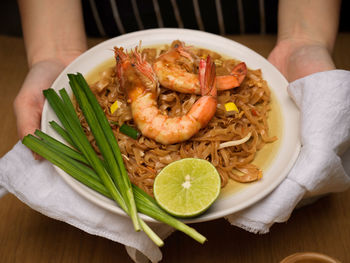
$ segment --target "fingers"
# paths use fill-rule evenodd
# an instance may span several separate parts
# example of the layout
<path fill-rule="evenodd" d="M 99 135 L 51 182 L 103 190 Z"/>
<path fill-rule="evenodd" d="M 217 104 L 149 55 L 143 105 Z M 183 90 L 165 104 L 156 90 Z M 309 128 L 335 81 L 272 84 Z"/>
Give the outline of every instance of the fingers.
<path fill-rule="evenodd" d="M 40 124 L 42 107 L 44 100 L 40 101 L 30 101 L 30 97 L 23 96 L 23 100 L 20 96 L 16 98 L 15 105 L 15 110 L 17 118 L 17 131 L 19 139 L 22 140 L 25 135 L 32 134 L 36 131 L 35 130 L 40 128 Z M 33 156 L 35 160 L 42 160 L 43 158 L 39 155 L 32 151 Z M 40 96 L 38 99 L 40 100 Z"/>

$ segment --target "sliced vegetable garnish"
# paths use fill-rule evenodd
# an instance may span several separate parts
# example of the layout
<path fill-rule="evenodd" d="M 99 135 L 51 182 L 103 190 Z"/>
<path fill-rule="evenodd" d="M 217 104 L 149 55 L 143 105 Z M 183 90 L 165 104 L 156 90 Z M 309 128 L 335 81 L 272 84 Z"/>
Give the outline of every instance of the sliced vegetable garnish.
<path fill-rule="evenodd" d="M 78 148 L 77 147 L 69 135 L 58 123 L 54 121 L 50 121 L 49 123 L 52 128 L 68 143 L 72 146 L 76 148 Z"/>
<path fill-rule="evenodd" d="M 82 128 L 70 99 L 67 93 L 64 89 L 60 91 L 61 99 L 54 90 L 50 89 L 44 91 L 45 96 L 61 122 L 63 127 L 54 121 L 49 123 L 74 149 L 40 131 L 34 132 L 38 137 L 32 135 L 28 135 L 23 138 L 23 144 L 59 167 L 80 182 L 109 198 L 114 199 L 118 204 L 129 216 L 133 217 L 133 209 L 136 215 L 133 219 L 136 231 L 138 230 L 137 223 L 141 228 L 158 246 L 162 246 L 163 242 L 143 220 L 137 216 L 138 211 L 167 224 L 185 233 L 201 243 L 207 239 L 194 229 L 175 219 L 165 212 L 157 205 L 156 201 L 139 188 L 131 184 L 125 168 L 119 147 L 107 119 L 93 94 L 81 74 L 76 75 L 70 75 L 72 89 L 87 121 L 94 135 L 99 148 L 104 158 L 101 160 L 93 149 Z M 117 172 L 119 175 L 115 176 Z M 134 203 L 134 210 L 132 203 Z"/>
<path fill-rule="evenodd" d="M 110 110 L 111 114 L 113 114 L 118 108 L 118 101 L 116 101 L 111 105 Z"/>
<path fill-rule="evenodd" d="M 120 132 L 136 140 L 137 139 L 140 137 L 141 133 L 136 129 L 124 123 L 124 124 L 121 125 L 119 129 Z M 119 126 L 119 123 L 114 121 L 109 121 L 110 124 Z"/>
<path fill-rule="evenodd" d="M 220 144 L 218 148 L 218 149 L 222 149 L 227 147 L 236 146 L 244 143 L 249 140 L 251 136 L 251 132 L 249 132 L 244 138 L 237 140 L 225 142 Z"/>
<path fill-rule="evenodd" d="M 251 111 L 254 116 L 258 116 L 258 115 L 257 111 L 253 108 L 252 107 Z"/>
<path fill-rule="evenodd" d="M 115 138 L 107 119 L 90 88 L 81 74 L 74 75 L 72 74 L 68 74 L 70 84 L 76 99 L 95 138 L 102 155 L 107 163 L 111 173 L 110 174 L 118 189 L 124 201 L 127 208 L 127 212 L 130 216 L 133 222 L 136 231 L 138 231 L 140 227 L 136 207 L 129 177 L 125 174 L 121 172 L 118 157 L 114 155 L 112 142 L 119 149 Z M 112 140 L 110 137 L 109 131 L 112 135 Z M 99 114 L 101 110 L 102 114 Z"/>
<path fill-rule="evenodd" d="M 155 199 L 162 208 L 171 214 L 180 217 L 193 217 L 201 214 L 209 208 L 217 198 L 220 192 L 221 184 L 221 178 L 215 167 L 209 162 L 203 159 L 191 158 L 186 158 L 171 163 L 164 168 L 157 176 L 154 182 L 154 187 L 153 187 Z"/>
<path fill-rule="evenodd" d="M 119 131 L 126 135 L 127 135 L 132 138 L 136 140 L 140 136 L 140 132 L 132 127 L 129 126 L 125 124 L 124 124 L 120 127 Z"/>
<path fill-rule="evenodd" d="M 115 160 L 118 164 L 120 171 L 119 175 L 114 168 L 114 161 L 107 159 L 109 165 L 111 169 L 113 168 L 112 175 L 116 175 L 118 177 L 113 177 L 122 194 L 124 198 L 127 202 L 127 205 L 130 210 L 130 214 L 134 224 L 137 226 L 137 222 L 136 219 L 138 218 L 137 211 L 131 186 L 131 183 L 124 165 L 122 156 L 116 139 L 103 110 L 102 109 L 82 74 L 78 73 L 77 72 L 76 79 L 79 84 L 80 88 L 84 91 L 89 103 L 86 105 L 91 105 L 91 109 L 92 108 L 98 122 L 102 129 L 104 136 L 101 138 L 105 138 L 106 144 L 109 145 Z M 93 128 L 90 126 L 91 130 Z"/>
<path fill-rule="evenodd" d="M 235 103 L 231 102 L 229 102 L 224 105 L 225 106 L 225 110 L 228 112 L 239 112 L 239 111 Z"/>
<path fill-rule="evenodd" d="M 111 199 L 113 199 L 108 191 L 95 171 L 85 165 L 82 164 L 75 159 L 67 155 L 67 151 L 58 144 L 54 143 L 49 145 L 46 141 L 41 140 L 31 135 L 27 135 L 23 140 L 23 144 L 57 166 L 69 174 L 78 181 L 82 183 L 90 188 Z M 132 184 L 133 191 L 135 196 L 135 200 L 138 211 L 157 220 L 167 224 L 184 233 L 201 243 L 205 242 L 206 238 L 199 233 L 194 229 L 174 218 L 161 209 L 153 198 L 152 198 L 140 188 Z M 58 141 L 46 134 L 44 136 L 50 137 L 54 142 Z M 78 160 L 85 157 L 81 156 Z M 40 132 L 41 135 L 45 133 Z"/>

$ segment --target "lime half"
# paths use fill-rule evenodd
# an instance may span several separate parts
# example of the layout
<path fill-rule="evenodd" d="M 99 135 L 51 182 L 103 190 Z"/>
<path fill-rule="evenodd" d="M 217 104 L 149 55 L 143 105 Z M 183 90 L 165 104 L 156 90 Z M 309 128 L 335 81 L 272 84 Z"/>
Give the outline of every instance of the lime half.
<path fill-rule="evenodd" d="M 189 158 L 185 158 L 174 162 L 166 166 L 156 177 L 154 183 L 154 195 L 156 200 L 161 207 L 169 213 L 178 217 L 191 217 L 199 215 L 209 208 L 217 198 L 220 192 L 221 184 L 220 176 L 215 167 L 209 162 L 203 159 Z"/>

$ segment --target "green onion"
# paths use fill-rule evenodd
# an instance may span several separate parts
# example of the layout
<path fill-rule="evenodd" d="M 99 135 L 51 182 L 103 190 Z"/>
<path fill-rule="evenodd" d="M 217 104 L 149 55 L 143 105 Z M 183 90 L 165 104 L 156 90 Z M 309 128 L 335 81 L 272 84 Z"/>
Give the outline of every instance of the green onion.
<path fill-rule="evenodd" d="M 39 130 L 36 130 L 34 134 L 36 135 L 50 145 L 54 145 L 57 149 L 59 149 L 67 155 L 72 158 L 86 164 L 89 164 L 85 157 L 75 150 L 62 143 L 48 135 L 43 132 Z"/>
<path fill-rule="evenodd" d="M 71 140 L 76 147 L 84 156 L 88 161 L 91 166 L 96 172 L 113 198 L 126 213 L 130 215 L 129 209 L 121 193 L 115 185 L 113 180 L 104 165 L 103 161 L 99 159 L 88 140 L 80 124 L 74 116 L 72 111 L 73 107 L 66 105 L 66 103 L 71 103 L 71 101 L 61 99 L 52 89 L 44 90 L 44 95 L 48 100 Z M 144 222 L 137 217 L 133 219 L 134 226 L 136 231 L 140 230 L 140 222 L 145 233 L 158 245 L 160 246 L 164 243 L 160 239 L 150 228 L 146 227 Z M 133 190 L 130 188 L 131 194 Z M 135 209 L 136 211 L 136 204 Z"/>
<path fill-rule="evenodd" d="M 167 224 L 187 234 L 202 244 L 206 239 L 194 229 L 175 219 L 160 208 L 154 200 L 138 187 L 132 185 L 128 176 L 118 144 L 110 125 L 103 111 L 82 75 L 78 73 L 77 75 L 68 74 L 72 90 L 95 138 L 96 142 L 103 157 L 102 160 L 95 152 L 86 136 L 67 92 L 63 89 L 59 91 L 60 96 L 52 89 L 45 90 L 44 94 L 61 123 L 63 127 L 54 121 L 50 122 L 51 127 L 68 143 L 75 149 L 68 146 L 40 131 L 34 132 L 38 137 L 31 135 L 24 137 L 23 142 L 28 148 L 42 156 L 88 187 L 109 198 L 115 200 L 118 204 L 131 218 L 136 232 L 141 228 L 158 246 L 162 246 L 163 242 L 142 219 L 138 217 L 138 211 Z"/>
<path fill-rule="evenodd" d="M 78 125 L 80 125 L 80 121 L 76 112 L 74 108 L 74 106 L 66 90 L 64 89 L 60 89 L 59 92 L 64 103 L 67 108 L 68 112 L 71 114 L 71 118 L 76 121 Z"/>
<path fill-rule="evenodd" d="M 137 206 L 139 211 L 144 214 L 149 216 L 157 220 L 167 224 L 184 233 L 188 235 L 197 241 L 202 244 L 206 241 L 206 238 L 195 230 L 187 225 L 171 216 L 162 209 L 158 205 L 154 199 L 137 186 L 133 185 L 134 194 L 136 200 L 142 202 L 142 205 L 139 206 L 137 201 Z"/>
<path fill-rule="evenodd" d="M 74 157 L 70 157 L 66 148 L 61 147 L 60 142 L 53 139 L 54 143 L 45 145 L 48 140 L 40 140 L 30 134 L 23 139 L 23 142 L 27 147 L 36 152 L 69 174 L 78 181 L 92 189 L 109 198 L 111 198 L 111 196 L 102 183 L 100 179 L 94 171 L 74 160 Z M 132 185 L 138 211 L 159 221 L 163 222 L 188 235 L 201 243 L 205 243 L 206 238 L 199 233 L 197 231 L 171 216 L 159 207 L 155 200 L 137 186 Z M 44 134 L 48 137 L 51 136 Z M 66 158 L 63 157 L 67 154 Z M 81 160 L 81 157 L 77 158 Z"/>
<path fill-rule="evenodd" d="M 78 149 L 84 156 L 88 161 L 92 168 L 95 170 L 114 199 L 124 211 L 128 213 L 128 211 L 124 201 L 121 195 L 104 167 L 102 161 L 98 157 L 93 149 L 84 132 L 83 131 L 82 127 L 77 124 L 75 120 L 71 118 L 71 114 L 67 112 L 67 108 L 59 97 L 53 89 L 43 90 L 45 96 L 59 119 L 66 130 L 69 136 L 74 143 Z"/>
<path fill-rule="evenodd" d="M 64 128 L 61 127 L 58 123 L 54 121 L 50 121 L 49 123 L 52 128 L 68 143 L 72 146 L 76 148 L 77 148 L 73 141 L 71 139 L 69 135 Z"/>
<path fill-rule="evenodd" d="M 62 169 L 69 174 L 74 178 L 89 187 L 106 196 L 107 197 L 111 198 L 111 194 L 100 181 L 98 176 L 91 169 L 84 165 L 67 156 L 59 151 L 63 149 L 60 147 L 56 149 L 53 145 L 46 144 L 42 141 L 32 135 L 28 135 L 22 139 L 22 143 L 35 152 L 39 154 L 46 159 Z M 151 239 L 155 244 L 159 246 L 163 246 L 165 244 L 163 242 L 144 221 L 140 219 L 141 226 L 144 231 Z"/>
<path fill-rule="evenodd" d="M 138 139 L 140 135 L 141 135 L 139 131 L 132 127 L 124 123 L 124 124 L 121 125 L 119 129 L 120 132 L 136 140 L 137 139 Z M 110 124 L 119 126 L 119 123 L 114 121 L 109 121 Z"/>
<path fill-rule="evenodd" d="M 95 96 L 92 92 L 90 88 L 84 78 L 82 74 L 78 73 L 77 72 L 76 79 L 80 86 L 80 87 L 84 92 L 89 102 L 85 105 L 91 105 L 98 121 L 102 129 L 107 140 L 106 144 L 110 146 L 116 162 L 119 167 L 121 173 L 115 179 L 118 186 L 124 198 L 129 201 L 128 203 L 132 219 L 133 219 L 133 216 L 137 217 L 137 212 L 130 180 L 127 172 L 125 168 L 122 156 L 116 139 L 105 115 Z M 110 162 L 110 160 L 105 160 L 109 162 L 110 169 L 113 169 L 114 166 L 114 162 Z"/>
<path fill-rule="evenodd" d="M 138 131 L 132 127 L 131 127 L 126 124 L 122 124 L 119 129 L 120 132 L 136 140 L 140 135 L 139 131 Z"/>
<path fill-rule="evenodd" d="M 63 170 L 77 180 L 89 187 L 104 195 L 109 197 L 111 196 L 107 190 L 105 186 L 102 185 L 98 177 L 95 172 L 86 166 L 82 164 L 68 156 L 62 153 L 62 148 L 55 148 L 55 145 L 51 145 L 44 141 L 37 138 L 32 135 L 28 135 L 23 138 L 22 143 L 35 152 Z"/>
<path fill-rule="evenodd" d="M 77 101 L 94 136 L 94 137 L 104 159 L 107 163 L 113 179 L 117 186 L 127 206 L 131 218 L 137 231 L 140 228 L 138 218 L 137 211 L 131 186 L 130 180 L 125 170 L 124 174 L 121 165 L 123 161 L 119 151 L 121 161 L 118 160 L 119 155 L 115 155 L 112 148 L 115 147 L 119 148 L 118 144 L 106 117 L 101 108 L 82 75 L 78 75 L 68 74 L 70 85 Z"/>

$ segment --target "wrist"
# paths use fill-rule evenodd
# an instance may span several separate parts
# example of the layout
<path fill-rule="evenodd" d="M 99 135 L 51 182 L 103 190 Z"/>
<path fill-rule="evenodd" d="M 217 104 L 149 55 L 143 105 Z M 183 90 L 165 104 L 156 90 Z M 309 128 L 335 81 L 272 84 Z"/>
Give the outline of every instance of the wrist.
<path fill-rule="evenodd" d="M 324 43 L 321 42 L 314 39 L 300 38 L 286 38 L 284 39 L 278 39 L 277 43 L 275 47 L 278 51 L 278 53 L 284 54 L 284 59 L 289 59 L 293 58 L 296 54 L 300 56 L 302 52 L 305 56 L 307 51 L 308 50 L 316 50 L 320 51 L 324 54 L 327 54 L 327 56 L 332 57 L 331 52 Z"/>
<path fill-rule="evenodd" d="M 52 60 L 60 61 L 62 64 L 67 65 L 75 58 L 87 49 L 86 38 L 84 28 L 81 4 L 81 0 L 62 0 L 58 1 L 42 0 L 19 0 L 19 7 L 20 9 L 23 33 L 29 67 L 41 61 Z"/>
<path fill-rule="evenodd" d="M 293 40 L 304 43 L 306 45 L 313 45 L 325 47 L 331 54 L 337 33 L 339 14 L 340 0 L 328 1 L 330 0 L 311 0 L 307 1 L 301 0 L 279 0 L 278 23 L 278 41 L 288 41 Z"/>
<path fill-rule="evenodd" d="M 46 46 L 45 49 L 41 49 L 33 50 L 28 52 L 28 62 L 29 68 L 31 68 L 35 65 L 41 62 L 49 61 L 50 62 L 54 62 L 62 65 L 65 67 L 77 57 L 83 53 L 83 52 L 87 49 L 82 47 L 80 48 L 66 48 L 68 49 Z"/>
<path fill-rule="evenodd" d="M 330 51 L 326 43 L 320 40 L 303 35 L 295 36 L 288 35 L 288 36 L 279 35 L 277 41 L 276 46 L 280 46 L 285 48 L 291 50 L 305 46 L 316 46 L 323 49 L 327 50 L 327 52 L 331 53 L 331 49 Z"/>
<path fill-rule="evenodd" d="M 323 45 L 319 43 L 315 42 L 304 41 L 294 40 L 283 40 L 278 43 L 273 50 L 269 56 L 269 61 L 277 67 L 280 71 L 287 79 L 289 81 L 293 81 L 299 78 L 318 72 L 331 70 L 336 69 L 330 53 L 328 49 Z"/>

